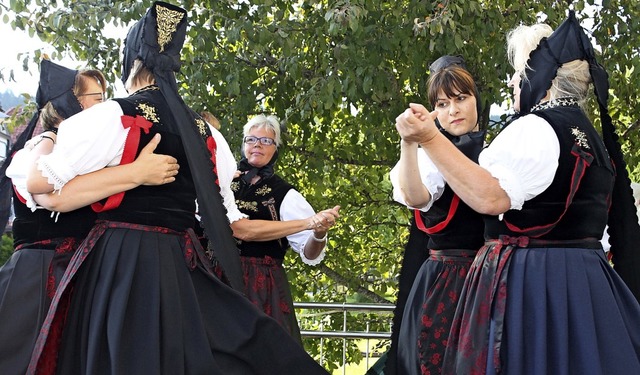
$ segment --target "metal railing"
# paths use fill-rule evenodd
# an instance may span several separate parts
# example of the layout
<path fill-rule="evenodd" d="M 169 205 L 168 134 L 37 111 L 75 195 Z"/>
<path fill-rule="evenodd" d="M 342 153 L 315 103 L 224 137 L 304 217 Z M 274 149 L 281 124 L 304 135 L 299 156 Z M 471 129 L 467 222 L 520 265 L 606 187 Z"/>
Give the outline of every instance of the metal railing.
<path fill-rule="evenodd" d="M 389 340 L 391 335 L 391 322 L 395 305 L 391 304 L 328 303 L 316 303 L 298 302 L 294 304 L 301 329 L 302 338 L 315 338 L 320 340 L 320 364 L 324 364 L 324 345 L 326 339 L 342 339 L 342 373 L 346 374 L 348 366 L 347 361 L 347 340 L 356 340 L 365 345 L 362 352 L 365 369 L 370 367 L 375 362 L 377 353 L 372 352 L 372 343 L 378 342 L 378 347 Z M 342 314 L 342 320 L 341 329 L 335 329 L 336 324 L 330 325 L 327 318 L 336 314 Z M 378 329 L 371 331 L 371 313 L 375 316 L 382 316 L 384 323 L 375 325 Z M 360 329 L 350 329 L 350 323 L 357 322 Z M 308 329 L 309 325 L 316 329 Z M 365 323 L 361 319 L 366 319 Z"/>

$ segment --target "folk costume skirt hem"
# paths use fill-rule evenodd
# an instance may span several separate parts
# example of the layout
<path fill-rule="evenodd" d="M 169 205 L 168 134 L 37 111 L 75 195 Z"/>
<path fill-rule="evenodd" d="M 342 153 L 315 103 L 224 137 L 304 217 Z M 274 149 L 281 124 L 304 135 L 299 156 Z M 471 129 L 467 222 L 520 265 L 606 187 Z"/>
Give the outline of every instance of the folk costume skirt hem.
<path fill-rule="evenodd" d="M 445 354 L 444 374 L 567 374 L 603 375 L 608 374 L 640 374 L 640 305 L 608 262 L 601 248 L 551 247 L 527 247 L 526 243 L 501 241 L 488 242 L 480 251 L 470 271 L 453 324 L 451 344 Z"/>
<path fill-rule="evenodd" d="M 259 311 L 241 294 L 230 288 L 213 275 L 211 264 L 192 231 L 178 232 L 163 228 L 103 221 L 97 223 L 82 247 L 77 251 L 57 292 L 30 364 L 30 373 L 56 374 L 170 374 L 285 374 L 290 373 L 327 374 L 273 319 Z"/>

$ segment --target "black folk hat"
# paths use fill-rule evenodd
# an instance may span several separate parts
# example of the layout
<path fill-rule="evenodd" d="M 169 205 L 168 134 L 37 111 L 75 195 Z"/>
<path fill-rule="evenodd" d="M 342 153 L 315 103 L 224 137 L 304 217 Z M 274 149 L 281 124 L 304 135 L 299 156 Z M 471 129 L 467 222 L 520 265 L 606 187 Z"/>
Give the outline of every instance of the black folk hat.
<path fill-rule="evenodd" d="M 458 65 L 465 69 L 467 69 L 464 58 L 460 55 L 444 55 L 432 62 L 429 68 L 430 74 L 433 74 L 452 65 Z"/>
<path fill-rule="evenodd" d="M 79 71 L 70 69 L 54 63 L 49 60 L 43 59 L 40 65 L 40 76 L 39 87 L 36 96 L 36 101 L 39 111 L 50 101 L 57 113 L 64 119 L 82 111 L 82 107 L 73 92 L 73 88 Z"/>
<path fill-rule="evenodd" d="M 37 111 L 32 117 L 27 126 L 17 138 L 0 167 L 0 229 L 4 230 L 11 213 L 11 195 L 12 187 L 10 179 L 5 174 L 6 170 L 11 162 L 11 155 L 23 148 L 26 142 L 32 137 L 39 119 L 40 110 L 50 101 L 58 114 L 64 119 L 82 111 L 82 107 L 73 92 L 73 88 L 77 77 L 78 71 L 67 68 L 54 63 L 46 59 L 42 59 L 40 66 L 40 78 L 38 90 L 36 96 Z"/>
<path fill-rule="evenodd" d="M 555 78 L 558 70 L 564 64 L 576 60 L 584 60 L 588 62 L 598 98 L 606 108 L 607 90 L 602 91 L 604 84 L 608 88 L 606 72 L 597 62 L 592 44 L 577 19 L 574 11 L 569 11 L 568 18 L 548 37 L 541 40 L 536 49 L 531 52 L 525 72 L 527 79 L 522 79 L 520 98 L 520 113 L 526 114 L 545 97 Z"/>
<path fill-rule="evenodd" d="M 163 72 L 178 72 L 181 66 L 180 53 L 186 36 L 187 22 L 187 15 L 185 10 L 174 5 L 158 1 L 153 4 L 142 18 L 132 26 L 128 33 L 124 44 L 122 74 L 121 79 L 124 84 L 127 80 L 134 61 L 139 58 L 149 70 L 156 74 Z"/>

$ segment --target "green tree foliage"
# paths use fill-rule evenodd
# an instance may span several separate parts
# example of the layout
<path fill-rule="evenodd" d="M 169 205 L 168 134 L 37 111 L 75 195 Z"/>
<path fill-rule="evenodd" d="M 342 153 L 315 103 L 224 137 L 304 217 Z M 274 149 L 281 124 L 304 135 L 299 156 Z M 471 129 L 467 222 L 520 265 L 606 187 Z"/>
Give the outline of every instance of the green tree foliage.
<path fill-rule="evenodd" d="M 409 211 L 392 202 L 388 172 L 399 156 L 398 138 L 393 119 L 412 102 L 424 102 L 428 65 L 442 54 L 462 54 L 479 84 L 486 123 L 489 105 L 510 100 L 505 81 L 511 72 L 505 53 L 505 32 L 515 26 L 543 20 L 555 28 L 564 19 L 569 2 L 591 30 L 601 52 L 600 60 L 611 76 L 611 114 L 621 134 L 631 174 L 638 178 L 640 155 L 637 151 L 640 103 L 635 82 L 639 82 L 640 4 L 635 0 L 607 0 L 597 1 L 430 0 L 229 0 L 201 1 L 187 0 L 179 4 L 188 9 L 191 24 L 183 54 L 184 65 L 178 77 L 185 100 L 195 109 L 212 111 L 222 122 L 222 130 L 235 151 L 240 149 L 242 127 L 248 116 L 265 111 L 278 115 L 286 124 L 285 142 L 278 164 L 278 173 L 296 186 L 318 210 L 338 204 L 342 206 L 341 222 L 330 234 L 329 253 L 321 267 L 307 267 L 291 255 L 287 262 L 295 300 L 393 302 L 397 275 L 408 226 Z M 2 21 L 52 44 L 60 55 L 71 55 L 105 71 L 112 81 L 119 77 L 120 52 L 127 25 L 146 11 L 151 1 L 69 0 L 11 0 L 0 5 Z M 37 51 L 21 56 L 25 69 L 34 69 L 41 55 Z M 102 31 L 110 25 L 123 27 L 119 37 L 107 37 Z M 349 358 L 356 361 L 360 353 L 350 350 Z M 504 118 L 492 127 L 494 131 L 504 125 Z M 332 326 L 342 327 L 340 318 Z"/>
<path fill-rule="evenodd" d="M 13 239 L 11 234 L 6 233 L 2 235 L 0 242 L 0 265 L 4 264 L 10 258 L 13 253 Z"/>

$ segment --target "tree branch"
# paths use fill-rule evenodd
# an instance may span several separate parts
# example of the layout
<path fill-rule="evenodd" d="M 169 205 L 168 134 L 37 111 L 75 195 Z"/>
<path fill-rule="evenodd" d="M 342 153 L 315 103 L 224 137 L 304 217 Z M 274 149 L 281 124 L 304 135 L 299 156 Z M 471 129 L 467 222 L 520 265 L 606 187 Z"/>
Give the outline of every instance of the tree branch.
<path fill-rule="evenodd" d="M 318 266 L 323 273 L 338 283 L 348 287 L 358 293 L 366 297 L 370 300 L 375 303 L 389 303 L 389 301 L 383 297 L 382 297 L 366 288 L 361 285 L 361 280 L 353 279 L 345 276 L 337 272 L 329 267 L 323 263 Z"/>

